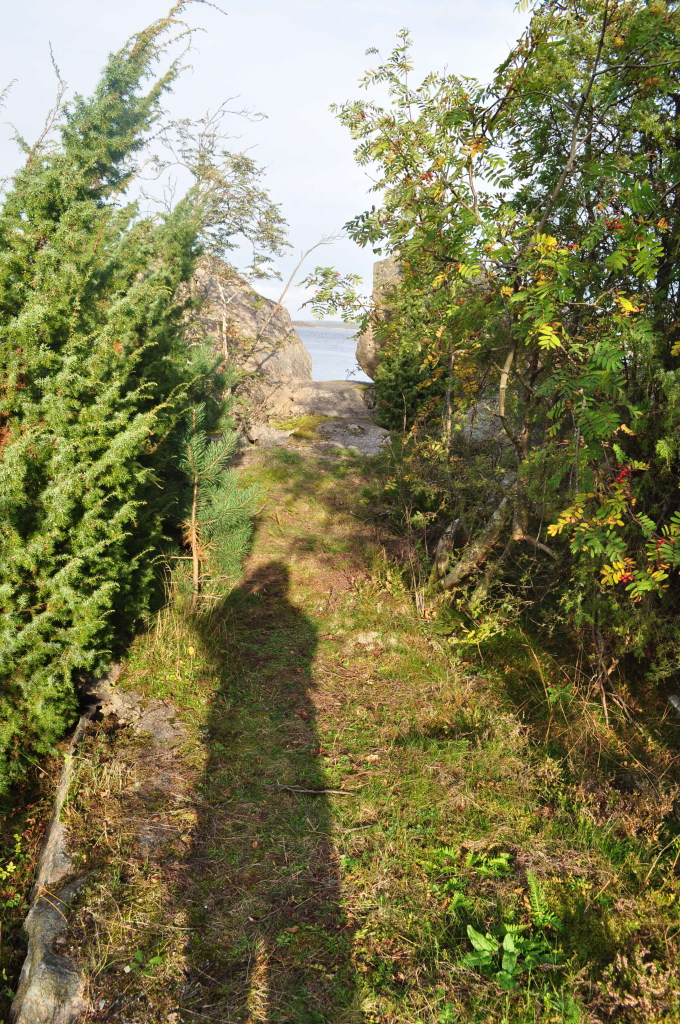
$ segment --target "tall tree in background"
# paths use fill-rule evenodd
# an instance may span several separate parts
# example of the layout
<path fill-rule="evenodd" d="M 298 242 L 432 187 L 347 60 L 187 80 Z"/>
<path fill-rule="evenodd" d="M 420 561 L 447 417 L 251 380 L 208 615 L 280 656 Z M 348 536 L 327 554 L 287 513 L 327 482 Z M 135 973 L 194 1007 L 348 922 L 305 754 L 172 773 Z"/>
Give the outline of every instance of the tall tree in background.
<path fill-rule="evenodd" d="M 76 711 L 75 678 L 102 668 L 151 603 L 158 582 L 156 566 L 168 518 L 178 518 L 178 489 L 167 485 L 178 475 L 178 445 L 192 406 L 216 387 L 204 355 L 188 350 L 183 336 L 188 304 L 180 286 L 189 280 L 205 244 L 213 248 L 228 231 L 253 234 L 259 253 L 278 249 L 282 219 L 260 188 L 250 223 L 242 201 L 248 173 L 255 189 L 257 170 L 236 160 L 240 201 L 237 224 L 229 220 L 229 155 L 215 149 L 192 166 L 193 182 L 184 197 L 160 216 L 145 215 L 126 196 L 137 177 L 151 131 L 159 129 L 163 97 L 182 69 L 179 58 L 157 77 L 154 69 L 171 43 L 187 34 L 179 18 L 187 4 L 178 2 L 168 14 L 109 58 L 94 96 L 56 107 L 46 133 L 34 147 L 24 146 L 26 161 L 9 185 L 0 208 L 0 349 L 3 369 L 0 412 L 0 790 L 15 776 L 30 753 L 47 751 Z M 263 215 L 273 230 L 261 237 Z"/>
<path fill-rule="evenodd" d="M 544 0 L 534 4 L 530 25 L 488 87 L 454 75 L 431 75 L 418 87 L 410 86 L 409 38 L 404 32 L 389 58 L 368 73 L 362 85 L 388 91 L 389 106 L 362 100 L 342 105 L 338 114 L 356 141 L 358 162 L 377 168 L 381 203 L 348 225 L 354 239 L 395 256 L 403 278 L 390 299 L 390 318 L 376 317 L 374 328 L 385 345 L 377 385 L 386 418 L 400 415 L 407 394 L 411 416 L 429 436 L 432 459 L 447 466 L 446 478 L 464 495 L 469 473 L 446 416 L 455 405 L 460 426 L 481 414 L 494 419 L 506 442 L 479 451 L 474 473 L 487 480 L 486 488 L 473 487 L 478 534 L 443 582 L 452 589 L 464 586 L 485 563 L 503 562 L 509 550 L 530 552 L 535 573 L 545 559 L 554 599 L 580 630 L 603 675 L 625 650 L 646 656 L 658 645 L 656 668 L 660 676 L 679 667 L 672 612 L 678 597 L 675 572 L 680 565 L 679 437 L 680 205 L 680 15 L 677 0 Z M 317 274 L 320 306 L 335 299 L 330 277 Z"/>

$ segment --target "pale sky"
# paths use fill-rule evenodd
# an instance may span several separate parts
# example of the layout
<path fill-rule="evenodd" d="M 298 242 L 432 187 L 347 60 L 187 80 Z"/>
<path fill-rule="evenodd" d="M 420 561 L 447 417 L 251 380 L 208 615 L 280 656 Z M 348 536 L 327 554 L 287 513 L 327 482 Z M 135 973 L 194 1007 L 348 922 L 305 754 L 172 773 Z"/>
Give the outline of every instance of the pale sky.
<path fill-rule="evenodd" d="M 350 136 L 329 111 L 329 104 L 368 95 L 356 85 L 360 75 L 377 60 L 364 54 L 373 45 L 387 55 L 400 28 L 407 27 L 414 38 L 415 81 L 432 70 L 447 70 L 486 80 L 523 29 L 528 16 L 515 11 L 514 0 L 312 0 L 222 0 L 226 16 L 200 5 L 188 9 L 188 21 L 206 30 L 196 38 L 193 66 L 178 82 L 168 104 L 174 116 L 198 117 L 227 98 L 237 96 L 237 105 L 264 112 L 268 119 L 254 124 L 234 119 L 234 130 L 241 138 L 234 148 L 247 148 L 255 160 L 267 168 L 266 184 L 289 223 L 290 254 L 277 265 L 285 281 L 301 251 L 333 232 L 372 203 L 366 173 L 354 164 Z M 0 41 L 0 86 L 17 79 L 0 116 L 0 176 L 12 173 L 18 159 L 9 121 L 31 140 L 36 137 L 54 97 L 55 83 L 49 56 L 50 42 L 63 77 L 72 91 L 91 92 L 107 54 L 120 46 L 128 36 L 167 12 L 169 0 L 0 0 L 3 32 Z M 298 279 L 318 262 L 361 274 L 370 284 L 373 253 L 343 239 L 314 253 Z M 311 312 L 299 310 L 305 295 L 296 287 L 289 292 L 285 302 L 293 316 L 311 320 Z M 255 284 L 262 293 L 278 299 L 281 287 L 275 281 Z"/>

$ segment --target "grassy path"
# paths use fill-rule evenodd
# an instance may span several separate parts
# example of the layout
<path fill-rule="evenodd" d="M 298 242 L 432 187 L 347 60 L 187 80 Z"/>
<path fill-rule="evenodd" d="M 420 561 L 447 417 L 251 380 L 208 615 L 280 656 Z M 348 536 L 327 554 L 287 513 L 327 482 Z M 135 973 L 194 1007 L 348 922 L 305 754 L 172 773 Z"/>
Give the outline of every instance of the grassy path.
<path fill-rule="evenodd" d="M 566 752 L 568 727 L 558 742 L 538 742 L 517 700 L 504 686 L 502 668 L 489 674 L 472 665 L 453 667 L 450 645 L 439 626 L 418 618 L 393 562 L 398 544 L 369 523 L 361 502 L 365 476 L 361 460 L 278 449 L 255 454 L 243 474 L 260 483 L 268 496 L 242 582 L 225 603 L 207 617 L 191 619 L 176 602 L 135 645 L 120 685 L 173 704 L 189 730 L 162 787 L 150 785 L 144 745 L 109 723 L 91 738 L 67 820 L 91 873 L 67 940 L 92 975 L 93 1020 L 298 1024 L 447 1024 L 473 1022 L 677 1021 L 677 881 L 668 885 L 668 837 L 663 824 L 673 792 L 670 784 L 619 786 L 601 781 L 608 756 L 622 766 L 629 754 L 601 744 L 598 788 Z M 479 932 L 476 964 L 463 961 L 473 950 L 468 924 Z"/>

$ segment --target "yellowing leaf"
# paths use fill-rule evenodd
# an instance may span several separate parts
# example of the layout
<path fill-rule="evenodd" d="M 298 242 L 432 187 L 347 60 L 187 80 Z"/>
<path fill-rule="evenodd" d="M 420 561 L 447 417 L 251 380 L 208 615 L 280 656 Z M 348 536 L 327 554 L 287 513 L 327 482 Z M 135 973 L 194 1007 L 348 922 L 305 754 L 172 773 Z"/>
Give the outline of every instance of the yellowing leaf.
<path fill-rule="evenodd" d="M 539 337 L 538 342 L 540 348 L 545 349 L 553 349 L 561 346 L 561 340 L 555 328 L 561 328 L 560 324 L 553 325 L 549 324 L 544 324 L 538 327 L 538 333 Z"/>
<path fill-rule="evenodd" d="M 539 252 L 544 255 L 553 251 L 558 245 L 558 241 L 556 237 L 550 235 L 538 234 L 534 238 L 534 243 Z"/>
<path fill-rule="evenodd" d="M 484 138 L 473 138 L 468 143 L 463 146 L 463 151 L 470 156 L 474 156 L 485 149 L 488 144 L 487 140 Z"/>
<path fill-rule="evenodd" d="M 629 299 L 625 296 L 619 295 L 614 299 L 624 314 L 625 315 L 629 315 L 632 313 L 637 313 L 640 311 L 640 307 L 636 305 Z"/>

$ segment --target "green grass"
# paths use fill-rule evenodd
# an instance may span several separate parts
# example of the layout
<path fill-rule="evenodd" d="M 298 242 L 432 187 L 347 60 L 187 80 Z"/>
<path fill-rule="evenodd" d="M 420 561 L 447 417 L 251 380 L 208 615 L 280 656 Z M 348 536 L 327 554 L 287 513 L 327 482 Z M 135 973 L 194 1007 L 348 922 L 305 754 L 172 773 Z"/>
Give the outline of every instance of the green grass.
<path fill-rule="evenodd" d="M 242 472 L 269 494 L 242 582 L 219 606 L 192 618 L 178 597 L 136 641 L 119 684 L 173 704 L 187 725 L 187 741 L 166 766 L 174 795 L 138 795 L 149 770 L 143 743 L 129 741 L 126 731 L 102 725 L 90 738 L 68 813 L 68 825 L 92 873 L 73 920 L 68 943 L 93 973 L 92 994 L 103 1018 L 123 1004 L 128 1022 L 208 1020 L 276 1024 L 442 1024 L 504 1021 L 523 1024 L 608 1020 L 629 1024 L 678 1022 L 678 851 L 673 835 L 673 759 L 660 740 L 610 725 L 571 689 L 547 704 L 544 695 L 564 677 L 553 661 L 523 634 L 495 641 L 480 660 L 455 657 L 441 620 L 419 617 L 392 556 L 396 541 L 373 523 L 362 495 L 369 469 L 359 456 L 329 459 L 278 448 L 254 457 Z M 483 934 L 511 923 L 523 926 L 526 940 L 554 951 L 560 963 L 517 972 L 517 989 L 505 993 L 495 977 L 501 966 L 471 967 L 468 925 Z M 555 925 L 537 925 L 528 881 L 535 875 Z M 151 851 L 140 849 L 139 834 L 152 825 L 163 838 Z"/>

